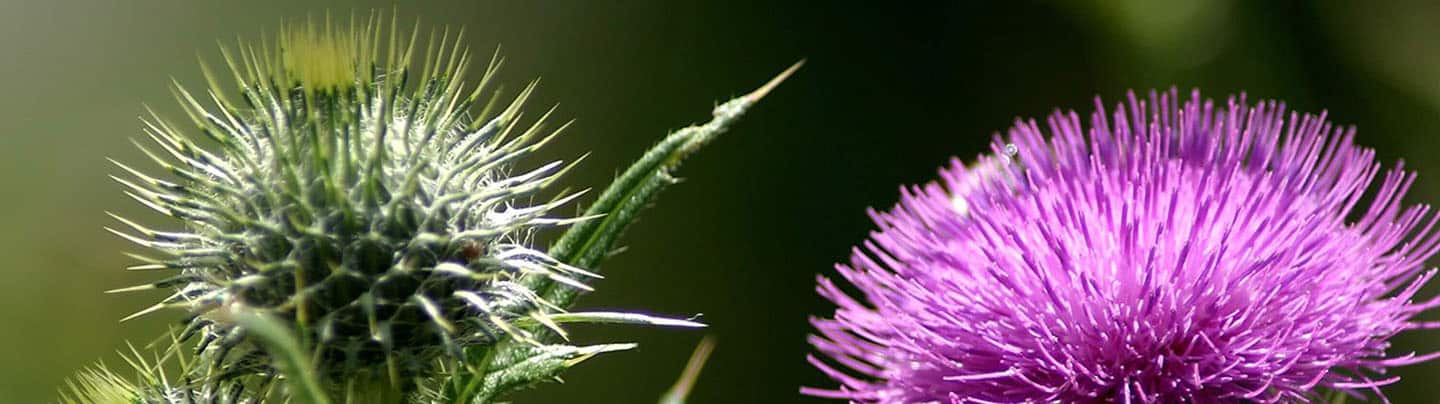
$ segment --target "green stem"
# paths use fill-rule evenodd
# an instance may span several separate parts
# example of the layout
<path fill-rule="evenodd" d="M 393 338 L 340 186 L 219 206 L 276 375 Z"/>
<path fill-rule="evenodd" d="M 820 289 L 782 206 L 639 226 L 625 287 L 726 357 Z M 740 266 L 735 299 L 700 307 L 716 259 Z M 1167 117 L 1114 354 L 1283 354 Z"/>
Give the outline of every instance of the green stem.
<path fill-rule="evenodd" d="M 659 399 L 658 404 L 684 404 L 699 377 L 701 371 L 715 347 L 714 337 L 706 336 L 695 349 L 682 372 L 681 376 L 671 388 Z"/>

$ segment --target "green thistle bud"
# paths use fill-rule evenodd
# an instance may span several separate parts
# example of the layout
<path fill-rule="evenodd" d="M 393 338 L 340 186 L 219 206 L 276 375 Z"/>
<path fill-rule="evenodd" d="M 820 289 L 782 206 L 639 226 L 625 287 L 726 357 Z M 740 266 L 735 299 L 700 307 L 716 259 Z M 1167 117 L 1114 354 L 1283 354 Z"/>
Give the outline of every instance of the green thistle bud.
<path fill-rule="evenodd" d="M 245 404 L 261 401 L 257 398 L 244 396 L 243 386 L 235 384 L 226 385 L 202 382 L 196 383 L 188 376 L 195 370 L 190 367 L 196 364 L 171 349 L 153 351 L 148 357 L 133 345 L 128 345 L 129 351 L 120 353 L 133 372 L 133 377 L 125 377 L 113 371 L 102 362 L 83 370 L 66 381 L 66 386 L 60 390 L 59 404 Z M 173 339 L 175 334 L 167 336 Z"/>
<path fill-rule="evenodd" d="M 90 368 L 84 370 L 67 381 L 67 388 L 61 391 L 59 402 L 63 404 L 90 404 L 94 403 L 111 404 L 142 402 L 142 398 L 149 394 L 154 397 L 162 397 L 162 392 L 147 392 L 129 380 L 113 372 L 102 364 L 98 364 Z"/>
<path fill-rule="evenodd" d="M 489 113 L 499 98 L 483 91 L 500 62 L 493 59 L 477 87 L 467 87 L 463 75 L 473 60 L 455 35 L 441 34 L 419 41 L 419 29 L 404 33 L 373 18 L 340 29 L 330 23 L 288 26 L 275 41 L 222 50 L 240 97 L 234 103 L 206 68 L 211 89 L 198 96 L 176 85 L 176 93 L 194 125 L 188 129 L 151 114 L 145 130 L 154 145 L 139 147 L 174 179 L 161 179 L 116 162 L 130 177 L 116 178 L 139 203 L 184 222 L 181 229 L 161 232 L 116 216 L 125 227 L 112 232 L 161 253 L 163 257 L 134 256 L 144 262 L 131 269 L 170 271 L 171 277 L 121 291 L 165 289 L 174 293 L 134 317 L 170 306 L 189 310 L 187 336 L 198 335 L 202 361 L 228 375 L 270 374 L 274 359 L 227 312 L 258 312 L 287 324 L 310 349 L 321 377 L 369 374 L 400 380 L 429 368 L 441 357 L 462 357 L 464 347 L 489 345 L 502 338 L 533 340 L 523 323 L 556 324 L 548 316 L 562 312 L 518 280 L 531 274 L 580 289 L 593 274 L 565 264 L 528 245 L 535 229 L 570 224 L 585 218 L 556 218 L 551 213 L 580 193 L 537 199 L 568 167 L 559 161 L 522 169 L 517 164 L 565 128 L 544 130 L 547 113 L 531 125 L 519 125 L 522 104 L 535 86 L 531 84 L 497 113 Z"/>

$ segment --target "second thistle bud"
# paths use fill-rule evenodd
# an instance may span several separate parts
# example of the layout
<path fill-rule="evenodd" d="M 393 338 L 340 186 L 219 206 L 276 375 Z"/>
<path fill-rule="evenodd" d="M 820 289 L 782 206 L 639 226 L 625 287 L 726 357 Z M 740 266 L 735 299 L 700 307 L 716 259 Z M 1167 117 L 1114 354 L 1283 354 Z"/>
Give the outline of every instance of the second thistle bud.
<path fill-rule="evenodd" d="M 174 293 L 138 315 L 170 306 L 190 311 L 187 334 L 199 336 L 200 355 L 217 370 L 240 376 L 266 372 L 271 362 L 242 326 L 228 320 L 226 310 L 255 310 L 293 327 L 310 347 L 321 375 L 367 373 L 400 377 L 433 365 L 436 357 L 461 354 L 461 347 L 489 344 L 504 336 L 528 341 L 530 336 L 513 322 L 524 320 L 550 324 L 544 316 L 559 311 L 517 280 L 521 275 L 534 274 L 577 287 L 592 274 L 564 264 L 527 245 L 535 228 L 567 224 L 576 219 L 550 217 L 550 212 L 579 194 L 536 199 L 565 169 L 560 161 L 526 168 L 517 164 L 558 132 L 543 130 L 544 117 L 525 127 L 517 124 L 529 87 L 497 113 L 475 111 L 497 100 L 481 91 L 499 63 L 492 61 L 478 87 L 467 86 L 462 77 L 473 60 L 454 35 L 431 35 L 428 44 L 415 32 L 402 32 L 372 19 L 340 29 L 328 23 L 288 27 L 276 41 L 225 51 L 225 60 L 239 89 L 239 101 L 228 99 L 221 87 L 197 95 L 177 87 L 178 96 L 192 120 L 189 129 L 152 115 L 145 129 L 153 144 L 140 146 L 168 175 L 152 176 L 117 162 L 130 176 L 118 179 L 141 204 L 180 220 L 181 228 L 161 232 L 116 216 L 126 226 L 113 232 L 161 253 L 134 268 L 170 271 L 167 279 L 125 290 L 164 288 Z M 219 147 L 201 147 L 192 131 Z"/>

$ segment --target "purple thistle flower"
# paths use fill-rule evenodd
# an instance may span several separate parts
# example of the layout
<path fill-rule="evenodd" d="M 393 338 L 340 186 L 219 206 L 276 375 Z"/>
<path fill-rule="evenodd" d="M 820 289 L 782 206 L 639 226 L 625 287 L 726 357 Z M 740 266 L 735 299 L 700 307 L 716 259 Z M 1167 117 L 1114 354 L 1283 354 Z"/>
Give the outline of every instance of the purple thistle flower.
<path fill-rule="evenodd" d="M 890 212 L 869 211 L 879 228 L 837 271 L 860 293 L 852 295 L 826 277 L 819 277 L 818 292 L 838 306 L 832 318 L 811 320 L 818 333 L 808 339 L 825 359 L 810 355 L 810 362 L 841 385 L 834 389 L 803 388 L 804 394 L 862 402 L 1008 403 L 1013 402 L 1146 402 L 1310 401 L 1321 398 L 1320 387 L 1359 396 L 1400 379 L 1384 375 L 1387 368 L 1426 361 L 1438 355 L 1387 354 L 1388 338 L 1404 330 L 1432 327 L 1411 318 L 1440 302 L 1411 300 L 1434 273 L 1423 265 L 1440 247 L 1429 206 L 1403 206 L 1400 200 L 1416 177 L 1399 165 L 1383 173 L 1372 151 L 1353 144 L 1353 128 L 1335 128 L 1321 116 L 1287 113 L 1280 102 L 1247 105 L 1243 95 L 1219 109 L 1195 92 L 1186 103 L 1173 90 L 1141 100 L 1133 94 L 1110 117 L 1098 100 L 1088 130 L 1074 111 L 1051 114 L 1046 137 L 1035 121 L 1018 121 L 1003 140 L 997 135 L 993 154 L 968 167 L 957 161 L 940 171 L 941 182 L 903 188 L 901 202 Z"/>

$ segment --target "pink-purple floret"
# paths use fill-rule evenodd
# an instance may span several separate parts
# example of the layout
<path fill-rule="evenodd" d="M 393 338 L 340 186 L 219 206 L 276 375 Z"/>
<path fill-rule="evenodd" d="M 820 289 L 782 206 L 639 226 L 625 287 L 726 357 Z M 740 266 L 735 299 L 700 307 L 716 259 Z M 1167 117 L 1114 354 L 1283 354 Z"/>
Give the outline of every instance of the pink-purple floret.
<path fill-rule="evenodd" d="M 869 212 L 879 228 L 836 270 L 851 286 L 842 287 L 820 276 L 818 292 L 838 306 L 832 318 L 815 318 L 811 362 L 839 386 L 801 389 L 805 394 L 869 403 L 929 402 L 950 403 L 1084 402 L 1146 403 L 1259 401 L 1304 402 L 1320 400 L 1321 389 L 1384 399 L 1378 387 L 1398 381 L 1386 369 L 1433 359 L 1436 355 L 1389 351 L 1388 339 L 1401 331 L 1432 326 L 1412 319 L 1438 302 L 1415 294 L 1435 274 L 1423 263 L 1440 249 L 1435 216 L 1427 205 L 1402 206 L 1401 199 L 1416 177 L 1399 166 L 1383 171 L 1372 150 L 1353 144 L 1354 129 L 1332 126 L 1324 117 L 1287 112 L 1280 102 L 1247 105 L 1243 95 L 1219 107 L 1195 92 L 1184 103 L 1174 89 L 1139 99 L 1133 94 L 1110 115 L 1098 99 L 1087 128 L 1074 111 L 1051 114 L 1043 131 L 1035 121 L 1018 121 L 1005 137 L 996 136 L 993 153 L 968 166 L 953 160 L 938 183 L 903 188 L 901 202 L 890 212 Z"/>

